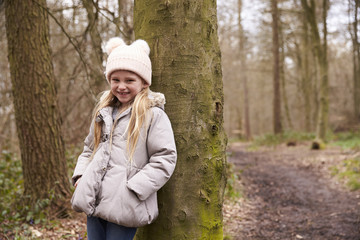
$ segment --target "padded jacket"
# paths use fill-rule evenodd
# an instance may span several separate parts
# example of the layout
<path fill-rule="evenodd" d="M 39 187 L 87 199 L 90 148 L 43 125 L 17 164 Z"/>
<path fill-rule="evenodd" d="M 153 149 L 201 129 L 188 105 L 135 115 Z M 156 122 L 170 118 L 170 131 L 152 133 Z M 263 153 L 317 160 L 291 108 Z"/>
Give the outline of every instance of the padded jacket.
<path fill-rule="evenodd" d="M 165 101 L 163 94 L 151 92 L 149 96 L 152 104 L 150 110 L 152 114 L 147 129 L 143 126 L 131 163 L 128 158 L 126 149 L 127 127 L 131 113 L 131 107 L 123 112 L 114 120 L 112 116 L 113 107 L 106 107 L 101 109 L 96 120 L 103 123 L 100 143 L 92 159 L 93 149 L 92 144 L 94 136 L 94 124 L 91 125 L 89 134 L 85 139 L 83 151 L 79 157 L 72 177 L 73 183 L 81 176 L 71 200 L 74 211 L 83 212 L 90 216 L 94 216 L 127 227 L 139 227 L 149 224 L 155 220 L 158 215 L 157 192 L 170 178 L 174 170 L 177 158 L 176 147 L 171 124 L 163 108 Z"/>

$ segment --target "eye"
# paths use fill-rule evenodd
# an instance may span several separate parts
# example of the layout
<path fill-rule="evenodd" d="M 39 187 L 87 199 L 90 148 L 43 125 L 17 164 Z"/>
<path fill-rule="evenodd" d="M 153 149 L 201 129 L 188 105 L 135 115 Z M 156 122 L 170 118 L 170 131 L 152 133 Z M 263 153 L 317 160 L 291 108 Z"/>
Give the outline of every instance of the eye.
<path fill-rule="evenodd" d="M 136 81 L 133 79 L 127 79 L 126 81 L 130 83 Z"/>
<path fill-rule="evenodd" d="M 112 78 L 111 81 L 115 82 L 119 82 L 119 79 L 115 78 Z"/>

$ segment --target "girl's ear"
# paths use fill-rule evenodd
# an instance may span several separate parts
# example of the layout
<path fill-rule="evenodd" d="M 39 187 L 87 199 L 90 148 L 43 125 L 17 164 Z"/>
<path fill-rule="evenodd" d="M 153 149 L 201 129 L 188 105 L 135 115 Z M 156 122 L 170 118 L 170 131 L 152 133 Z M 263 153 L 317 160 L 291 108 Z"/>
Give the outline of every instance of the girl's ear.
<path fill-rule="evenodd" d="M 143 89 L 149 87 L 149 85 L 146 81 L 142 79 L 143 85 Z"/>

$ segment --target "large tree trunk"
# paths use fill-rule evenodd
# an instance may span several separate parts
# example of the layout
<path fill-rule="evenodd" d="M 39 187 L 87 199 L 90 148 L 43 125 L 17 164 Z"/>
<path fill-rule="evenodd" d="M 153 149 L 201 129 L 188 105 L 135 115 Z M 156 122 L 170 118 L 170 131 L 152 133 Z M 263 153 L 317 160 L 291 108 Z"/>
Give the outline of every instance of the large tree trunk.
<path fill-rule="evenodd" d="M 280 66 L 279 39 L 279 35 L 278 30 L 279 32 L 278 23 L 279 19 L 278 12 L 277 0 L 271 0 L 272 18 L 272 22 L 273 44 L 273 86 L 273 124 L 274 134 L 278 134 L 282 132 L 281 111 L 281 102 L 280 81 Z"/>
<path fill-rule="evenodd" d="M 243 112 L 244 118 L 243 123 L 245 136 L 247 140 L 251 139 L 250 113 L 249 106 L 249 97 L 248 90 L 249 92 L 247 81 L 246 63 L 245 42 L 245 36 L 242 24 L 241 14 L 242 10 L 242 0 L 238 0 L 238 18 L 239 38 L 239 42 L 240 62 L 241 66 L 240 67 L 240 71 L 241 81 L 243 85 L 243 100 L 244 98 Z"/>
<path fill-rule="evenodd" d="M 58 210 L 62 210 L 67 205 L 70 192 L 64 149 L 60 128 L 61 124 L 58 108 L 49 41 L 49 24 L 45 0 L 31 1 L 5 0 L 6 29 L 8 44 L 8 53 L 13 91 L 13 97 L 18 135 L 20 144 L 22 164 L 24 179 L 25 196 L 29 196 L 29 204 L 34 204 L 37 200 L 54 198 L 53 206 Z"/>
<path fill-rule="evenodd" d="M 167 98 L 166 111 L 172 123 L 178 150 L 178 163 L 174 174 L 167 185 L 159 192 L 159 201 L 160 215 L 154 224 L 138 231 L 137 239 L 223 239 L 222 209 L 224 188 L 226 183 L 225 172 L 226 161 L 225 154 L 226 139 L 223 128 L 223 99 L 221 58 L 217 34 L 217 24 L 216 1 L 209 0 L 203 1 L 173 0 L 143 0 L 135 2 L 135 37 L 147 40 L 152 50 L 151 57 L 153 64 L 153 89 L 164 93 Z"/>
<path fill-rule="evenodd" d="M 310 0 L 310 4 L 309 6 L 307 0 L 301 0 L 302 6 L 304 10 L 307 20 L 311 29 L 311 34 L 315 50 L 314 52 L 319 66 L 320 83 L 319 87 L 320 97 L 319 107 L 317 120 L 316 131 L 316 138 L 324 140 L 326 134 L 328 122 L 328 111 L 329 107 L 328 94 L 328 71 L 327 48 L 327 26 L 326 22 L 328 5 L 327 7 L 328 0 L 323 0 L 323 16 L 324 34 L 323 45 L 321 42 L 320 36 L 317 24 L 316 15 L 316 5 L 314 0 Z"/>

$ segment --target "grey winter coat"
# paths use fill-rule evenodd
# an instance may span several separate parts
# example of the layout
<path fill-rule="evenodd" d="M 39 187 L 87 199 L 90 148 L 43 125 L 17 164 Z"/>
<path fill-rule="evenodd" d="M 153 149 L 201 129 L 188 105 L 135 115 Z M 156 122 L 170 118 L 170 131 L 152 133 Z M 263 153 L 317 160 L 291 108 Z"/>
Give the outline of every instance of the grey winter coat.
<path fill-rule="evenodd" d="M 132 165 L 128 159 L 126 149 L 126 130 L 131 114 L 131 108 L 127 109 L 113 122 L 112 107 L 102 108 L 96 121 L 103 121 L 101 142 L 92 160 L 90 158 L 93 152 L 92 144 L 94 131 L 92 123 L 89 134 L 85 140 L 84 149 L 78 159 L 73 176 L 73 184 L 76 179 L 81 176 L 71 201 L 73 209 L 79 212 L 83 212 L 90 216 L 94 216 L 126 227 L 139 227 L 149 224 L 155 220 L 158 215 L 157 196 L 157 191 L 168 181 L 174 170 L 177 157 L 176 148 L 171 124 L 163 108 L 165 100 L 162 94 L 156 93 L 151 93 L 150 97 L 153 107 L 151 107 L 152 116 L 147 131 L 143 126 L 133 157 Z"/>

